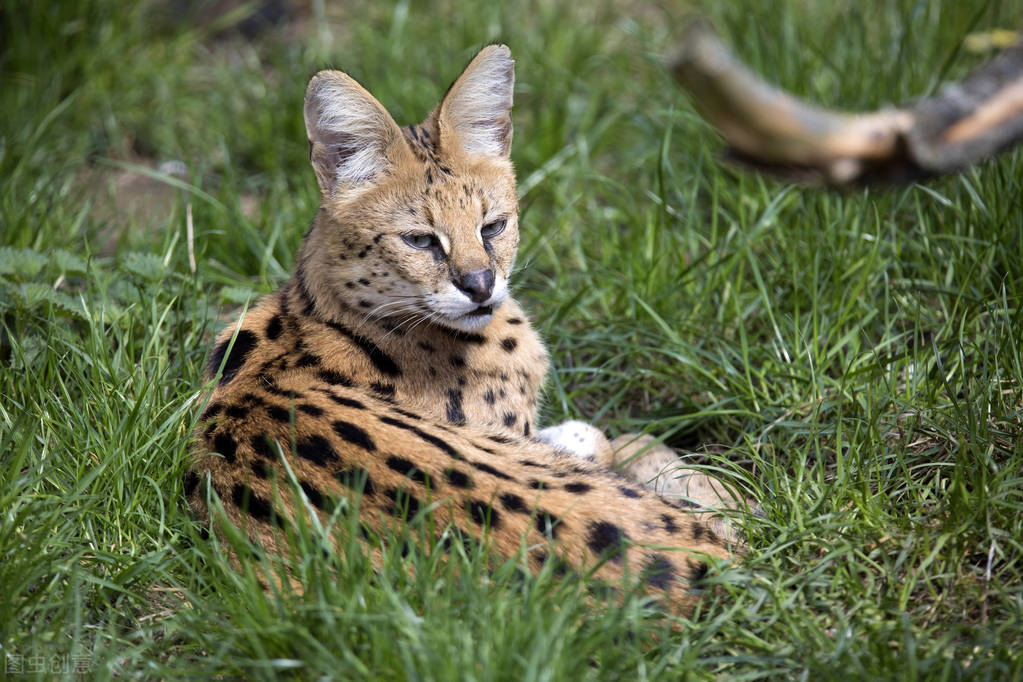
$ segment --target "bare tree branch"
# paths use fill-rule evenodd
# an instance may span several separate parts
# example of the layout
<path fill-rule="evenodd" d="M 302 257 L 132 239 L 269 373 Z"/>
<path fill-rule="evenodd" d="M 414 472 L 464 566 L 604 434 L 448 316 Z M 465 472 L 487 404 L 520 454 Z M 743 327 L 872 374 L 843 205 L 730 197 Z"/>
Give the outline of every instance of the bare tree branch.
<path fill-rule="evenodd" d="M 1023 44 L 1008 48 L 960 82 L 945 84 L 937 94 L 905 107 L 866 113 L 850 113 L 830 110 L 808 104 L 768 84 L 749 69 L 727 49 L 707 22 L 698 20 L 688 25 L 670 65 L 675 78 L 690 94 L 698 111 L 723 135 L 735 160 L 804 182 L 843 185 L 883 182 L 901 182 L 957 171 L 1018 144 L 1023 138 Z"/>

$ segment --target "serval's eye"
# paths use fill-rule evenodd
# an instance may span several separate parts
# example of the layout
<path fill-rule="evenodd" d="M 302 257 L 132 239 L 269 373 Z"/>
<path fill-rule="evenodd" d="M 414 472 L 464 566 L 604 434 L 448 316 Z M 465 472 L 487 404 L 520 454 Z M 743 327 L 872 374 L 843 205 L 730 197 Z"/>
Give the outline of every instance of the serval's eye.
<path fill-rule="evenodd" d="M 485 225 L 481 229 L 481 236 L 485 239 L 493 238 L 503 232 L 506 226 L 507 222 L 504 218 L 500 220 L 494 221 Z"/>
<path fill-rule="evenodd" d="M 425 250 L 440 244 L 434 234 L 426 233 L 412 233 L 402 235 L 403 242 L 416 249 Z"/>

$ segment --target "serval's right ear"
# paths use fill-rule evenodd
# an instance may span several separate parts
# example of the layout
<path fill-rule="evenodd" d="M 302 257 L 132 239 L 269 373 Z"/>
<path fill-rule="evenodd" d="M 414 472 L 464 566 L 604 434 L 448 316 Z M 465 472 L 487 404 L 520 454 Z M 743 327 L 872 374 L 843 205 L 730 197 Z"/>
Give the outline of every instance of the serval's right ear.
<path fill-rule="evenodd" d="M 511 109 L 513 104 L 514 66 L 510 50 L 506 45 L 489 45 L 479 52 L 452 85 L 433 114 L 439 124 L 441 148 L 450 153 L 457 148 L 467 155 L 508 159 L 512 141 Z"/>
<path fill-rule="evenodd" d="M 411 155 L 400 129 L 388 113 L 371 94 L 345 73 L 338 71 L 321 71 L 312 78 L 307 89 L 304 108 L 305 123 L 310 146 L 310 157 L 322 194 L 326 198 L 345 198 L 371 181 L 389 166 Z"/>

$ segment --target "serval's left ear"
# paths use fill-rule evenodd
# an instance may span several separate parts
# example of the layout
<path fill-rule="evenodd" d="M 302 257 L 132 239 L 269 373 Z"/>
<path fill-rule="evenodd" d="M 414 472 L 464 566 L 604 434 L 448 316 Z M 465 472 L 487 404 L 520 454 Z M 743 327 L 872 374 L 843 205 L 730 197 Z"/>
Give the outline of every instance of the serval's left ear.
<path fill-rule="evenodd" d="M 511 108 L 513 103 L 514 65 L 509 48 L 505 45 L 491 45 L 480 51 L 449 89 L 434 113 L 437 122 L 441 149 L 448 154 L 456 148 L 471 156 L 480 155 L 507 159 L 510 153 L 512 138 Z"/>
<path fill-rule="evenodd" d="M 369 186 L 390 167 L 411 158 L 411 153 L 398 126 L 380 103 L 351 77 L 341 71 L 321 71 L 314 76 L 308 85 L 304 108 L 304 115 L 310 147 L 310 160 L 316 173 L 322 196 L 337 199 L 351 197 Z"/>

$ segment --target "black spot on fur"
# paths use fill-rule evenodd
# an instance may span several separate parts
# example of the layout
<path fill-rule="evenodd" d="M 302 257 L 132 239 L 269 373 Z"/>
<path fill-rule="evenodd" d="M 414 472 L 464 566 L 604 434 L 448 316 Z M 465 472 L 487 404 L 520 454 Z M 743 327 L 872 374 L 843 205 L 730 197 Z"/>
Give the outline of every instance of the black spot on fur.
<path fill-rule="evenodd" d="M 339 461 L 339 457 L 330 444 L 328 440 L 321 436 L 314 434 L 296 443 L 296 455 L 310 461 L 319 466 L 324 466 L 329 462 Z"/>
<path fill-rule="evenodd" d="M 509 353 L 513 353 L 517 346 L 517 340 L 513 337 L 508 337 L 503 339 L 500 344 L 502 349 Z"/>
<path fill-rule="evenodd" d="M 297 409 L 301 411 L 314 417 L 322 416 L 324 410 L 318 406 L 312 404 L 304 403 L 298 405 Z"/>
<path fill-rule="evenodd" d="M 628 536 L 622 528 L 607 521 L 591 522 L 587 532 L 587 543 L 592 552 L 600 556 L 610 558 L 613 562 L 618 563 L 622 561 L 622 550 L 628 540 Z"/>
<path fill-rule="evenodd" d="M 429 476 L 417 468 L 413 462 L 405 458 L 393 455 L 386 460 L 387 467 L 403 475 L 416 482 L 426 484 L 429 480 Z"/>
<path fill-rule="evenodd" d="M 200 482 L 199 475 L 194 471 L 190 470 L 186 472 L 184 479 L 184 486 L 185 496 L 190 497 L 196 490 Z"/>
<path fill-rule="evenodd" d="M 564 485 L 564 489 L 569 492 L 575 494 L 583 494 L 591 490 L 591 485 L 581 482 L 574 482 L 572 483 L 568 483 Z"/>
<path fill-rule="evenodd" d="M 529 513 L 529 509 L 525 504 L 522 498 L 515 494 L 511 493 L 504 493 L 500 495 L 501 504 L 506 511 L 518 513 Z"/>
<path fill-rule="evenodd" d="M 429 343 L 421 340 L 418 344 L 421 349 L 429 353 L 434 353 L 436 350 L 434 346 Z"/>
<path fill-rule="evenodd" d="M 666 514 L 661 514 L 661 520 L 665 530 L 667 533 L 672 534 L 676 533 L 679 529 L 678 527 L 670 515 Z"/>
<path fill-rule="evenodd" d="M 372 496 L 375 492 L 375 487 L 367 470 L 360 467 L 354 467 L 350 469 L 340 471 L 334 476 L 338 481 L 353 491 L 357 492 L 361 491 L 364 496 Z"/>
<path fill-rule="evenodd" d="M 267 405 L 267 412 L 270 417 L 276 421 L 286 424 L 291 424 L 291 414 L 289 410 L 276 405 Z"/>
<path fill-rule="evenodd" d="M 512 439 L 508 438 L 504 436 L 496 435 L 488 435 L 487 438 L 492 441 L 499 444 L 509 444 L 513 442 Z"/>
<path fill-rule="evenodd" d="M 208 406 L 201 416 L 201 421 L 208 421 L 219 415 L 223 408 L 222 403 L 214 402 L 208 405 Z"/>
<path fill-rule="evenodd" d="M 256 454 L 270 461 L 276 461 L 277 457 L 276 446 L 271 446 L 270 442 L 265 434 L 254 434 L 250 439 L 250 445 Z"/>
<path fill-rule="evenodd" d="M 377 395 L 383 399 L 388 400 L 392 399 L 394 397 L 396 390 L 394 384 L 387 384 L 378 382 L 374 382 L 369 386 Z"/>
<path fill-rule="evenodd" d="M 527 485 L 532 489 L 540 489 L 543 487 L 547 487 L 546 483 L 542 481 L 535 479 L 528 479 Z"/>
<path fill-rule="evenodd" d="M 511 325 L 519 325 L 523 323 L 523 320 L 519 318 L 509 318 L 506 322 Z"/>
<path fill-rule="evenodd" d="M 705 529 L 702 525 L 698 523 L 694 523 L 692 527 L 692 536 L 694 540 L 699 540 L 703 537 Z"/>
<path fill-rule="evenodd" d="M 700 561 L 702 562 L 693 562 L 689 564 L 690 570 L 690 576 L 689 578 L 691 583 L 696 584 L 700 583 L 705 577 L 709 570 L 708 563 Z"/>
<path fill-rule="evenodd" d="M 538 509 L 534 521 L 535 526 L 541 534 L 552 539 L 556 539 L 558 533 L 563 529 L 563 525 L 558 518 L 558 517 L 542 509 Z"/>
<path fill-rule="evenodd" d="M 446 480 L 452 485 L 459 488 L 466 489 L 472 488 L 474 485 L 472 478 L 467 474 L 457 469 L 449 468 L 444 471 Z"/>
<path fill-rule="evenodd" d="M 288 364 L 288 352 L 276 354 L 278 355 L 263 362 L 260 366 L 259 372 L 262 374 L 266 374 L 272 370 L 276 370 L 280 371 L 286 369 Z M 260 381 L 264 379 L 264 377 L 260 377 Z"/>
<path fill-rule="evenodd" d="M 669 588 L 675 576 L 675 566 L 666 558 L 660 555 L 656 555 L 647 562 L 644 568 L 644 573 L 647 584 L 656 589 L 665 590 Z"/>
<path fill-rule="evenodd" d="M 462 408 L 462 391 L 455 389 L 449 389 L 447 393 L 448 399 L 446 410 L 447 422 L 458 424 L 465 424 L 465 415 Z"/>
<path fill-rule="evenodd" d="M 277 384 L 275 379 L 265 374 L 261 374 L 257 377 L 257 381 L 260 388 L 271 394 L 280 396 L 293 397 L 300 397 L 298 393 L 293 391 L 288 391 L 280 388 Z"/>
<path fill-rule="evenodd" d="M 638 498 L 642 495 L 636 490 L 626 486 L 619 486 L 619 490 L 625 497 L 632 498 Z"/>
<path fill-rule="evenodd" d="M 333 510 L 333 504 L 329 497 L 325 496 L 316 486 L 306 481 L 300 481 L 300 486 L 311 504 L 322 511 L 329 512 Z"/>
<path fill-rule="evenodd" d="M 344 440 L 358 446 L 370 452 L 374 452 L 376 448 L 375 444 L 367 432 L 361 428 L 349 422 L 338 420 L 333 423 L 333 430 Z"/>
<path fill-rule="evenodd" d="M 344 406 L 362 410 L 366 409 L 364 404 L 357 400 L 341 396 L 338 396 L 329 392 L 325 392 L 325 395 L 335 403 Z"/>
<path fill-rule="evenodd" d="M 494 393 L 492 389 L 488 389 L 483 396 L 484 401 L 488 404 L 493 405 L 496 399 Z"/>
<path fill-rule="evenodd" d="M 469 462 L 470 465 L 479 470 L 503 480 L 513 480 L 512 477 L 483 462 Z"/>
<path fill-rule="evenodd" d="M 465 357 L 460 355 L 452 355 L 449 359 L 452 366 L 458 368 L 465 367 L 466 363 Z"/>
<path fill-rule="evenodd" d="M 251 393 L 246 393 L 240 398 L 241 402 L 253 406 L 261 406 L 266 404 L 265 400 L 259 396 L 255 394 L 250 392 Z"/>
<path fill-rule="evenodd" d="M 486 337 L 480 334 L 455 330 L 444 327 L 438 327 L 439 330 L 457 342 L 466 343 L 477 345 L 482 345 L 486 343 Z"/>
<path fill-rule="evenodd" d="M 277 526 L 281 528 L 285 527 L 283 519 L 274 509 L 271 503 L 251 490 L 247 485 L 239 483 L 234 485 L 232 492 L 232 499 L 236 507 L 243 510 L 250 516 L 259 521 Z"/>
<path fill-rule="evenodd" d="M 461 454 L 446 442 L 441 439 L 418 428 L 395 418 L 384 415 L 378 417 L 381 422 L 410 431 L 425 441 L 436 447 L 454 459 L 459 460 L 465 459 Z"/>
<path fill-rule="evenodd" d="M 530 427 L 528 420 L 524 423 L 523 434 L 525 437 L 529 437 L 531 432 Z"/>
<path fill-rule="evenodd" d="M 321 359 L 313 353 L 304 353 L 296 362 L 296 367 L 308 367 L 320 365 Z"/>
<path fill-rule="evenodd" d="M 394 412 L 408 418 L 415 420 L 420 420 L 423 418 L 421 416 L 415 413 L 396 407 L 392 408 Z"/>
<path fill-rule="evenodd" d="M 229 433 L 221 432 L 216 435 L 213 444 L 216 452 L 220 453 L 228 463 L 234 463 L 236 460 L 237 442 Z"/>
<path fill-rule="evenodd" d="M 275 340 L 280 336 L 283 331 L 282 317 L 278 314 L 274 314 L 270 319 L 267 324 L 265 331 L 266 337 L 271 340 Z"/>
<path fill-rule="evenodd" d="M 250 461 L 250 467 L 254 474 L 259 478 L 265 480 L 270 477 L 271 470 L 266 461 L 259 459 L 254 459 Z"/>
<path fill-rule="evenodd" d="M 394 417 L 384 415 L 379 417 L 382 422 L 396 427 L 411 431 L 417 430 L 417 427 L 406 423 Z"/>
<path fill-rule="evenodd" d="M 499 527 L 500 523 L 500 514 L 488 504 L 484 502 L 475 500 L 468 501 L 468 509 L 471 517 L 478 525 L 483 526 L 489 522 L 489 527 L 495 529 Z"/>
<path fill-rule="evenodd" d="M 415 497 L 409 494 L 407 491 L 390 488 L 384 491 L 384 495 L 391 500 L 387 512 L 401 519 L 406 520 L 415 516 L 418 512 L 421 506 L 420 501 Z"/>
<path fill-rule="evenodd" d="M 327 383 L 334 385 L 340 385 L 346 387 L 352 387 L 354 384 L 351 379 L 336 371 L 332 370 L 320 370 L 317 375 L 322 380 Z"/>
<path fill-rule="evenodd" d="M 244 364 L 249 354 L 258 344 L 258 339 L 253 332 L 243 329 L 238 332 L 235 338 L 229 354 L 225 359 L 231 339 L 226 339 L 216 346 L 210 358 L 207 369 L 210 376 L 215 375 L 223 363 L 223 372 L 219 384 L 224 385 L 231 381 Z"/>
<path fill-rule="evenodd" d="M 342 324 L 332 321 L 325 323 L 336 331 L 350 340 L 366 355 L 377 370 L 386 375 L 396 377 L 401 375 L 401 370 L 394 360 L 368 339 L 350 330 Z"/>
<path fill-rule="evenodd" d="M 517 416 L 513 413 L 506 413 L 503 417 L 503 422 L 506 427 L 514 426 L 517 420 Z"/>

